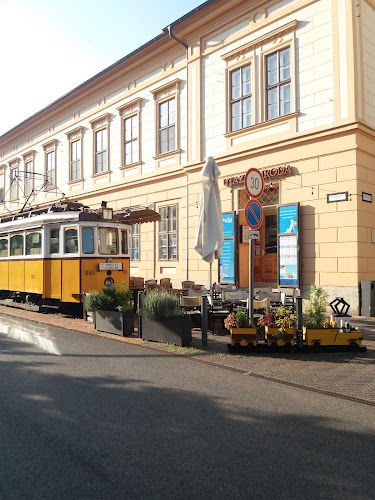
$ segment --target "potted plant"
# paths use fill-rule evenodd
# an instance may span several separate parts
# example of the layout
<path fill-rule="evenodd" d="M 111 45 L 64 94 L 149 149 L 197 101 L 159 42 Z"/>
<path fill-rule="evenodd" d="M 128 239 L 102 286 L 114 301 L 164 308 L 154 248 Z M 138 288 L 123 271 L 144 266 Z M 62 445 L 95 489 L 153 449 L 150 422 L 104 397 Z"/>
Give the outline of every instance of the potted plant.
<path fill-rule="evenodd" d="M 271 347 L 282 345 L 286 347 L 291 347 L 294 343 L 294 326 L 297 320 L 297 316 L 293 312 L 292 307 L 284 306 L 279 306 L 276 310 L 269 313 L 259 319 L 258 324 L 259 326 L 264 327 L 267 343 Z"/>
<path fill-rule="evenodd" d="M 148 340 L 174 344 L 182 346 L 188 346 L 192 339 L 191 331 L 192 327 L 192 322 L 190 317 L 183 309 L 180 304 L 179 297 L 166 292 L 151 291 L 144 296 L 140 311 L 141 317 L 141 330 L 140 335 L 144 340 Z"/>
<path fill-rule="evenodd" d="M 235 312 L 230 313 L 224 321 L 224 325 L 226 329 L 230 331 L 231 338 L 231 342 L 230 346 L 233 347 L 245 346 L 251 348 L 256 346 L 257 328 L 255 328 L 250 325 L 248 316 L 247 312 L 239 310 Z"/>
<path fill-rule="evenodd" d="M 100 292 L 91 292 L 85 296 L 84 303 L 85 310 L 94 312 L 94 326 L 99 331 L 124 336 L 130 336 L 134 331 L 134 313 L 132 309 L 132 293 L 128 290 L 125 282 L 122 282 L 119 289 L 116 289 L 115 285 L 107 282 Z"/>
<path fill-rule="evenodd" d="M 339 330 L 334 322 L 332 322 L 327 318 L 328 296 L 324 289 L 314 284 L 310 284 L 310 289 L 307 295 L 308 302 L 304 312 L 306 326 L 303 326 L 303 338 L 308 346 L 312 346 L 317 350 L 319 350 L 321 345 L 331 345 L 335 344 Z"/>

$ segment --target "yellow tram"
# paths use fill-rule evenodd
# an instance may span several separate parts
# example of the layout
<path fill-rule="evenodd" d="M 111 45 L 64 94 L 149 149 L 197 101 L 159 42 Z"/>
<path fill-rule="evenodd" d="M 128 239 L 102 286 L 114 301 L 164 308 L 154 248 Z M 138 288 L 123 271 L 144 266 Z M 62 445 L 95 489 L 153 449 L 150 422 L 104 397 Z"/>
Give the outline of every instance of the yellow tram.
<path fill-rule="evenodd" d="M 95 211 L 78 203 L 63 203 L 52 207 L 7 216 L 0 219 L 0 293 L 2 298 L 12 298 L 19 302 L 24 302 L 38 305 L 62 303 L 81 303 L 84 295 L 90 291 L 100 291 L 106 282 L 111 282 L 118 286 L 123 282 L 129 283 L 130 253 L 128 236 L 130 227 L 126 222 L 126 212 L 114 215 L 112 209 L 104 207 Z M 137 220 L 133 218 L 132 223 Z"/>

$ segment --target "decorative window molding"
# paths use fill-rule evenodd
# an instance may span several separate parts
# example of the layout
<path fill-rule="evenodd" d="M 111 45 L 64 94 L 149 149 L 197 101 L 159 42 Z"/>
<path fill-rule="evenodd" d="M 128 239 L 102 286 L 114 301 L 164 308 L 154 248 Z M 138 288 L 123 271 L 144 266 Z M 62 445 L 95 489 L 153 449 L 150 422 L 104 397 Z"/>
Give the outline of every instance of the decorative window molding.
<path fill-rule="evenodd" d="M 137 166 L 141 164 L 141 110 L 142 98 L 137 98 L 117 108 L 118 111 L 121 118 L 121 169 Z"/>
<path fill-rule="evenodd" d="M 5 200 L 5 165 L 0 165 L 0 204 L 4 204 Z"/>
<path fill-rule="evenodd" d="M 227 147 L 234 146 L 237 142 L 236 137 L 241 142 L 255 130 L 267 127 L 276 120 L 291 121 L 290 127 L 295 128 L 296 124 L 296 92 L 295 87 L 296 83 L 295 66 L 295 30 L 299 22 L 294 20 L 241 46 L 226 53 L 221 58 L 226 61 L 226 136 Z M 289 62 L 287 79 L 283 73 L 283 78 L 279 79 L 271 85 L 267 85 L 267 62 L 274 62 L 273 54 L 279 54 L 283 52 L 289 55 Z M 267 94 L 275 98 L 278 111 L 276 115 L 267 114 Z M 243 71 L 247 71 L 247 75 L 243 78 Z M 270 112 L 275 110 L 270 107 Z M 277 56 L 278 62 L 281 56 Z M 268 71 L 269 77 L 272 72 Z M 250 65 L 250 75 L 248 69 Z"/>
<path fill-rule="evenodd" d="M 110 113 L 103 114 L 90 122 L 93 132 L 93 176 L 99 175 L 108 174 L 109 170 L 109 160 L 110 156 L 109 145 L 110 144 L 109 137 L 109 133 Z"/>
<path fill-rule="evenodd" d="M 77 128 L 66 133 L 69 143 L 69 183 L 73 183 L 82 181 L 83 179 L 82 164 L 83 166 L 83 127 L 81 126 Z"/>
<path fill-rule="evenodd" d="M 163 158 L 173 156 L 177 159 L 177 156 L 180 152 L 180 101 L 179 97 L 180 91 L 180 78 L 175 80 L 155 89 L 150 92 L 154 95 L 155 107 L 155 133 L 156 155 L 154 159 Z"/>
<path fill-rule="evenodd" d="M 295 30 L 298 24 L 298 20 L 294 20 L 266 34 L 259 37 L 252 41 L 221 56 L 226 61 L 237 58 L 243 55 L 252 51 L 257 47 L 273 41 L 279 39 L 282 35 L 286 36 L 285 35 Z"/>
<path fill-rule="evenodd" d="M 12 160 L 9 163 L 9 167 L 10 197 L 10 201 L 13 202 L 18 200 L 19 198 L 19 164 L 20 160 L 21 159 L 17 158 Z"/>
<path fill-rule="evenodd" d="M 24 195 L 25 197 L 29 196 L 32 192 L 34 188 L 34 182 L 35 160 L 35 150 L 31 150 L 24 154 L 22 156 L 24 164 Z"/>
<path fill-rule="evenodd" d="M 56 158 L 57 140 L 55 139 L 41 145 L 44 150 L 44 155 L 45 159 L 44 164 L 45 186 L 45 191 L 50 190 L 56 188 Z"/>

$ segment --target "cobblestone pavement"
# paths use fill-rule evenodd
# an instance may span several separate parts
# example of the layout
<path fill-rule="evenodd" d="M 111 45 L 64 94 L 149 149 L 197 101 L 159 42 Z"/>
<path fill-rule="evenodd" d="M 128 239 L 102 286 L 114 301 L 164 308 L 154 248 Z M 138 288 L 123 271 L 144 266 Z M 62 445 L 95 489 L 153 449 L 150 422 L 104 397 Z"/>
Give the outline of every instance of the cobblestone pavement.
<path fill-rule="evenodd" d="M 138 345 L 142 348 L 162 350 L 176 356 L 187 357 L 192 360 L 206 363 L 223 368 L 237 371 L 245 376 L 259 377 L 278 383 L 283 383 L 310 390 L 321 392 L 375 406 L 375 318 L 359 317 L 352 317 L 352 324 L 361 330 L 364 338 L 363 345 L 367 348 L 366 352 L 336 352 L 328 351 L 317 353 L 280 353 L 262 352 L 229 354 L 227 348 L 229 336 L 214 336 L 208 333 L 208 348 L 202 348 L 200 330 L 193 330 L 193 338 L 192 347 L 185 348 L 144 341 L 138 338 L 136 333 L 131 337 L 120 337 L 97 332 L 92 324 L 81 319 L 70 318 L 60 314 L 44 314 L 0 306 L 0 325 L 2 315 L 7 315 L 71 330 L 87 334 L 98 335 L 114 341 L 130 343 Z"/>

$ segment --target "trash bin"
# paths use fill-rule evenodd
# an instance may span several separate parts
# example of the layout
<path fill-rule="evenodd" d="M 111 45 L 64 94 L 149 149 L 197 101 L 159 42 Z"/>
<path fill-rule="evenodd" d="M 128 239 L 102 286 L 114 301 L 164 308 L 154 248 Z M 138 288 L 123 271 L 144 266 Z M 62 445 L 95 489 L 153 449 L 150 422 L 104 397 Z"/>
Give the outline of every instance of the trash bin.
<path fill-rule="evenodd" d="M 361 283 L 361 299 L 360 316 L 375 316 L 375 281 L 362 280 Z"/>

